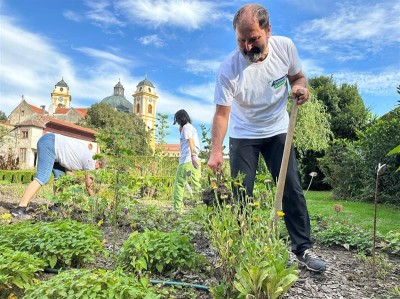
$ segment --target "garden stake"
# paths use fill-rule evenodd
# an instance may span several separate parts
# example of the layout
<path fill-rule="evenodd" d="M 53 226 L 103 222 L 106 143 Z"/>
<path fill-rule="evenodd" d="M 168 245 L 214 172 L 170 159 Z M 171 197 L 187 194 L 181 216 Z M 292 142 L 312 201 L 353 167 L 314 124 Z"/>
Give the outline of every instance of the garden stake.
<path fill-rule="evenodd" d="M 379 175 L 383 174 L 386 170 L 387 166 L 386 164 L 381 165 L 379 162 L 378 165 L 376 175 L 376 186 L 375 191 L 374 210 L 374 215 L 373 234 L 373 242 L 372 255 L 372 259 L 373 265 L 372 266 L 374 275 L 376 272 L 376 262 L 375 258 L 376 244 L 376 229 L 377 201 L 378 201 L 377 197 L 378 191 L 378 187 Z"/>
<path fill-rule="evenodd" d="M 282 210 L 282 201 L 285 183 L 290 152 L 293 138 L 297 115 L 298 110 L 298 106 L 297 101 L 298 97 L 304 94 L 304 92 L 298 89 L 295 99 L 293 100 L 291 112 L 289 122 L 288 129 L 285 141 L 284 150 L 279 174 L 275 196 L 274 207 L 274 214 L 273 223 L 276 229 L 279 219 L 278 212 Z"/>

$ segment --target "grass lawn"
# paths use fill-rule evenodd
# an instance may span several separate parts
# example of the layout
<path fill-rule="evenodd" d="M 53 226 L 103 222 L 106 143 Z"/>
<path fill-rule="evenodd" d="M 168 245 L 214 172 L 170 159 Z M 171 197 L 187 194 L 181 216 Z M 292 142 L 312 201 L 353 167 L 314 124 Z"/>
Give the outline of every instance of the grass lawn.
<path fill-rule="evenodd" d="M 307 206 L 311 215 L 320 215 L 329 219 L 334 220 L 339 219 L 347 221 L 355 226 L 369 230 L 373 230 L 373 223 L 374 207 L 373 203 L 367 203 L 342 200 L 335 200 L 332 196 L 330 192 L 320 191 L 308 191 L 306 195 Z M 377 219 L 377 229 L 382 235 L 392 230 L 400 229 L 400 209 L 393 206 L 379 204 L 379 198 L 378 196 Z M 333 204 L 339 204 L 343 206 L 343 211 L 337 215 L 333 208 Z"/>

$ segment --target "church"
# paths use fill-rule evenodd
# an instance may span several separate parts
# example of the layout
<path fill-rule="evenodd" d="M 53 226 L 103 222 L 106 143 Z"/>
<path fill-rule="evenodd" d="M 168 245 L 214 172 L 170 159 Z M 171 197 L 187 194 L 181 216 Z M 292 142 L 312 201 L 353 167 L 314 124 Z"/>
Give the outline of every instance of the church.
<path fill-rule="evenodd" d="M 98 144 L 96 142 L 96 131 L 88 128 L 82 127 L 76 124 L 87 115 L 88 108 L 78 108 L 71 106 L 72 98 L 69 86 L 62 78 L 55 86 L 51 94 L 50 104 L 47 111 L 45 105 L 38 107 L 32 105 L 27 102 L 23 95 L 21 101 L 17 107 L 13 109 L 8 117 L 8 121 L 2 125 L 8 128 L 9 134 L 3 138 L 3 142 L 0 146 L 0 156 L 12 152 L 19 157 L 21 169 L 36 167 L 37 157 L 37 141 L 44 134 L 51 132 L 67 136 L 78 140 L 85 144 L 91 149 L 94 154 L 100 151 Z M 100 102 L 109 104 L 118 111 L 124 113 L 134 113 L 140 117 L 144 122 L 149 130 L 155 133 L 156 119 L 156 106 L 158 97 L 156 93 L 155 86 L 146 78 L 137 84 L 135 92 L 132 95 L 133 99 L 132 104 L 125 96 L 125 90 L 120 81 L 114 86 L 113 94 L 102 99 Z M 179 156 L 179 144 L 166 144 L 163 149 L 168 155 L 175 156 Z M 151 144 L 152 148 L 155 149 L 155 137 L 153 133 Z"/>

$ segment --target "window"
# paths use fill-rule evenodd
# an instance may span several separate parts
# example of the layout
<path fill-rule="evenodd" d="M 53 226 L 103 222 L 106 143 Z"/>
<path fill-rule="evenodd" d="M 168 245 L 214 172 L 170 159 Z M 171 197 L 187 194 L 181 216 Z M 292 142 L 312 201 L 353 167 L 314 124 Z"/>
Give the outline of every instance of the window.
<path fill-rule="evenodd" d="M 24 130 L 22 131 L 21 132 L 21 137 L 22 139 L 26 139 L 30 136 L 29 135 L 28 131 Z"/>
<path fill-rule="evenodd" d="M 148 105 L 148 113 L 151 114 L 152 114 L 152 106 L 150 105 Z"/>
<path fill-rule="evenodd" d="M 24 116 L 24 110 L 21 110 L 21 116 Z"/>
<path fill-rule="evenodd" d="M 140 113 L 140 104 L 137 104 L 136 109 L 136 113 Z"/>
<path fill-rule="evenodd" d="M 20 148 L 20 156 L 19 154 L 20 158 L 20 161 L 24 162 L 26 161 L 27 149 L 25 148 Z"/>

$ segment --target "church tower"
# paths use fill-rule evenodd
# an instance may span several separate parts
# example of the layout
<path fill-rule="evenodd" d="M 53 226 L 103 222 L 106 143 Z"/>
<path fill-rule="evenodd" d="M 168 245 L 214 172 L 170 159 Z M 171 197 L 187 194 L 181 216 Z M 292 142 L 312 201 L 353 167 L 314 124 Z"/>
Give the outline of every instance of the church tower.
<path fill-rule="evenodd" d="M 49 108 L 49 112 L 50 114 L 54 114 L 55 110 L 58 108 L 70 108 L 70 103 L 72 99 L 70 94 L 68 85 L 65 82 L 62 77 L 62 80 L 57 83 L 51 94 L 52 100 L 51 104 Z"/>
<path fill-rule="evenodd" d="M 134 99 L 133 104 L 134 113 L 142 119 L 146 125 L 147 129 L 152 131 L 151 146 L 154 150 L 155 146 L 155 135 L 156 113 L 156 102 L 158 98 L 155 91 L 155 87 L 145 76 L 145 79 L 137 84 L 137 88 L 134 94 L 132 95 Z"/>

